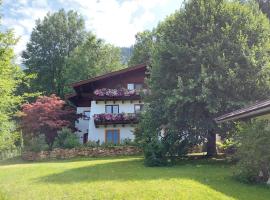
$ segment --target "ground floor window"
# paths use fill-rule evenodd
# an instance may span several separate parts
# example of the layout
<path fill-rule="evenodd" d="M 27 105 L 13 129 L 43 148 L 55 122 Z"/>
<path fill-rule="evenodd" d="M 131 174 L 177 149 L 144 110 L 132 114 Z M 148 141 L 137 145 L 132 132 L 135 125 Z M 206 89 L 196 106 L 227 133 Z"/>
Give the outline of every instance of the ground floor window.
<path fill-rule="evenodd" d="M 111 129 L 113 130 L 106 130 L 105 133 L 105 141 L 106 143 L 119 144 L 120 142 L 120 130 L 116 129 Z"/>

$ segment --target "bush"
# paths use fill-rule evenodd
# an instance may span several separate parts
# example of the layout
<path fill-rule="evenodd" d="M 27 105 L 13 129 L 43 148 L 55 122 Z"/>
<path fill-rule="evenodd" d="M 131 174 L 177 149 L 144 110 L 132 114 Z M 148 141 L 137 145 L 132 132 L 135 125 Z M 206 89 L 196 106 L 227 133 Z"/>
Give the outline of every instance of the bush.
<path fill-rule="evenodd" d="M 99 140 L 97 141 L 93 141 L 89 140 L 88 142 L 83 145 L 86 147 L 90 147 L 94 148 L 95 147 L 99 147 L 100 145 L 100 141 Z"/>
<path fill-rule="evenodd" d="M 58 134 L 55 140 L 54 145 L 55 148 L 65 148 L 69 149 L 77 147 L 81 145 L 78 138 L 71 130 L 72 129 L 66 128 L 64 128 L 60 131 L 58 131 Z"/>
<path fill-rule="evenodd" d="M 132 139 L 127 138 L 125 140 L 124 138 L 121 142 L 121 145 L 126 146 L 136 146 L 137 145 L 136 142 L 131 140 Z"/>
<path fill-rule="evenodd" d="M 228 155 L 232 155 L 236 153 L 238 147 L 238 143 L 235 140 L 231 139 L 227 139 L 223 142 L 217 142 L 217 146 L 218 152 L 227 154 Z"/>
<path fill-rule="evenodd" d="M 26 144 L 25 142 L 24 150 L 29 151 L 38 152 L 42 151 L 46 151 L 50 149 L 48 144 L 47 144 L 45 140 L 45 136 L 44 134 L 41 134 L 37 135 L 37 136 L 26 139 L 25 138 Z"/>
<path fill-rule="evenodd" d="M 248 123 L 243 123 L 239 125 L 238 130 L 238 135 L 240 144 L 238 149 L 236 155 L 239 160 L 236 166 L 235 174 L 238 179 L 245 182 L 260 183 L 264 183 L 268 181 L 270 177 L 270 122 L 266 120 L 253 120 Z"/>

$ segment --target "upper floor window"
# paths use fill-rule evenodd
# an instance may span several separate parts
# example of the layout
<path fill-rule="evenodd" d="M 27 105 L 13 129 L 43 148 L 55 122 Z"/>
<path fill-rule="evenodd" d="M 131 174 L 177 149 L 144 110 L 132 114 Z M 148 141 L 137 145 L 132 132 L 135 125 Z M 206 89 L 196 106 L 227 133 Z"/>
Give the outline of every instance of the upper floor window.
<path fill-rule="evenodd" d="M 141 83 L 128 83 L 127 85 L 127 89 L 130 90 L 135 90 L 133 89 L 139 90 L 143 88 L 143 84 Z"/>
<path fill-rule="evenodd" d="M 139 113 L 143 110 L 143 106 L 145 105 L 142 104 L 135 104 L 134 107 L 134 111 L 135 113 Z"/>
<path fill-rule="evenodd" d="M 105 110 L 106 113 L 111 113 L 115 114 L 119 113 L 119 105 L 106 105 Z"/>
<path fill-rule="evenodd" d="M 83 114 L 83 119 L 85 120 L 89 120 L 90 118 L 90 111 L 84 111 Z"/>

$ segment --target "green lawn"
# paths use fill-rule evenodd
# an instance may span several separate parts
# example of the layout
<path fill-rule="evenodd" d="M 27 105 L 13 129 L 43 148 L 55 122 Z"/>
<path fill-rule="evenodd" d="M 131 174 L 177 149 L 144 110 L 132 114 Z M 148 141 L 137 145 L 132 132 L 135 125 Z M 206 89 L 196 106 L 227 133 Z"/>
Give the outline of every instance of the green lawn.
<path fill-rule="evenodd" d="M 192 200 L 223 199 L 260 200 L 270 199 L 270 188 L 263 186 L 248 185 L 242 184 L 236 181 L 231 177 L 232 171 L 231 166 L 219 161 L 182 161 L 177 165 L 172 167 L 152 168 L 144 166 L 142 158 L 138 157 L 120 157 L 118 158 L 103 158 L 95 159 L 91 158 L 60 161 L 55 161 L 35 163 L 29 163 L 21 161 L 10 161 L 0 162 L 0 196 L 2 195 L 4 199 L 25 200 L 36 199 L 40 200 L 77 199 L 181 199 Z"/>

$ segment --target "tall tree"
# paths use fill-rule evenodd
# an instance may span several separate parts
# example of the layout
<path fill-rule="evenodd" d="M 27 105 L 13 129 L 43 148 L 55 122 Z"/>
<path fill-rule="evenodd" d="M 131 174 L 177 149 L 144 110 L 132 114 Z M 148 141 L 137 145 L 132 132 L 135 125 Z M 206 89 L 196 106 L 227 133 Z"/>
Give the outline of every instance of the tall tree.
<path fill-rule="evenodd" d="M 81 80 L 91 78 L 95 76 L 117 70 L 123 67 L 121 60 L 121 56 L 120 49 L 104 42 L 103 40 L 99 39 L 93 34 L 89 33 L 86 38 L 86 40 L 71 53 L 69 58 L 67 59 L 67 63 L 64 74 L 64 79 L 67 80 L 66 83 L 65 92 L 69 92 L 70 88 L 67 84 Z"/>
<path fill-rule="evenodd" d="M 158 121 L 157 129 L 162 126 L 166 128 L 160 137 L 174 135 L 169 138 L 179 138 L 169 141 L 174 144 L 189 136 L 195 136 L 199 139 L 208 139 L 207 152 L 210 157 L 216 153 L 215 142 L 215 136 L 220 130 L 214 121 L 215 117 L 240 107 L 247 103 L 268 97 L 270 93 L 270 59 L 269 55 L 270 49 L 270 28 L 268 20 L 258 9 L 247 4 L 242 4 L 236 1 L 222 0 L 190 0 L 185 4 L 184 8 L 169 17 L 158 27 L 150 81 L 151 94 L 149 98 L 149 106 L 153 120 Z"/>
<path fill-rule="evenodd" d="M 129 62 L 128 61 L 129 66 L 149 62 L 151 57 L 151 53 L 154 42 L 154 31 L 149 31 L 147 30 L 136 34 L 136 41 L 134 46 L 133 49 L 132 55 Z"/>
<path fill-rule="evenodd" d="M 5 32 L 0 32 L 0 151 L 10 148 L 14 143 L 14 135 L 16 128 L 13 118 L 14 114 L 15 113 L 19 103 L 21 102 L 21 97 L 16 95 L 15 95 L 17 87 L 21 80 L 22 72 L 19 67 L 14 64 L 14 55 L 13 48 L 17 41 L 14 37 L 13 33 L 10 31 Z M 0 25 L 0 30 L 2 30 L 1 27 Z M 0 4 L 1 7 L 1 1 Z"/>
<path fill-rule="evenodd" d="M 37 20 L 36 25 L 32 32 L 30 40 L 27 45 L 27 49 L 23 52 L 22 56 L 24 60 L 23 63 L 26 68 L 25 72 L 28 74 L 36 74 L 37 78 L 33 80 L 31 86 L 33 90 L 43 92 L 46 94 L 56 93 L 58 95 L 63 96 L 65 81 L 63 74 L 66 64 L 66 60 L 70 55 L 70 54 L 77 46 L 81 44 L 85 37 L 85 31 L 84 20 L 77 12 L 71 11 L 66 12 L 62 9 L 54 13 L 48 13 L 46 17 L 42 20 Z"/>

